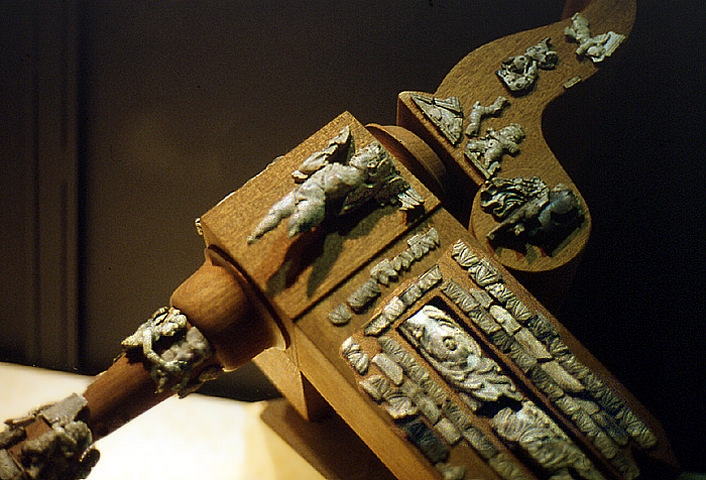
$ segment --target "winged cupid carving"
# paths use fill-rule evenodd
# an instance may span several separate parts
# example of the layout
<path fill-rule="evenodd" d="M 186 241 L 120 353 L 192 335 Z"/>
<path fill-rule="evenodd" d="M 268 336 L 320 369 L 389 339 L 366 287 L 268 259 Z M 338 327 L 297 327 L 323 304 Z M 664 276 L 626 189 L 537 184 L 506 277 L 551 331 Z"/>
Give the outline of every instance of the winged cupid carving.
<path fill-rule="evenodd" d="M 292 175 L 298 185 L 273 205 L 248 238 L 248 243 L 254 242 L 273 229 L 285 218 L 289 218 L 287 234 L 290 238 L 318 226 L 328 217 L 346 214 L 357 209 L 370 200 L 375 200 L 378 204 L 397 203 L 404 210 L 419 207 L 424 201 L 399 174 L 388 152 L 376 141 L 352 153 L 353 142 L 350 129 L 347 125 L 330 141 L 325 149 L 316 152 L 302 162 Z"/>

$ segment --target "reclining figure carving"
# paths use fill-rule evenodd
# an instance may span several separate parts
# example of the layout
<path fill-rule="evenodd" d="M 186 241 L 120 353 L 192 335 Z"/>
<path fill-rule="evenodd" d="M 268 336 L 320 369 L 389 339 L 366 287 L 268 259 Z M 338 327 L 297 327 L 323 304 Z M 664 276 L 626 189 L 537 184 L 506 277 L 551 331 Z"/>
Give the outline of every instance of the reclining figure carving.
<path fill-rule="evenodd" d="M 379 205 L 398 204 L 402 210 L 411 210 L 422 205 L 423 199 L 400 175 L 394 165 L 390 154 L 376 140 L 353 154 L 352 138 L 349 127 L 344 127 L 328 144 L 326 148 L 311 155 L 291 174 L 298 185 L 272 206 L 248 238 L 248 243 L 253 243 L 278 226 L 282 220 L 289 217 L 288 234 L 290 238 L 318 226 L 328 217 L 343 215 L 356 209 L 373 198 Z"/>
<path fill-rule="evenodd" d="M 572 23 L 572 27 L 566 27 L 564 32 L 567 37 L 580 44 L 575 53 L 579 56 L 585 56 L 591 59 L 592 62 L 597 63 L 602 62 L 605 58 L 610 57 L 625 38 L 625 36 L 612 31 L 598 35 L 592 36 L 589 27 L 589 21 L 578 12 L 571 17 Z"/>

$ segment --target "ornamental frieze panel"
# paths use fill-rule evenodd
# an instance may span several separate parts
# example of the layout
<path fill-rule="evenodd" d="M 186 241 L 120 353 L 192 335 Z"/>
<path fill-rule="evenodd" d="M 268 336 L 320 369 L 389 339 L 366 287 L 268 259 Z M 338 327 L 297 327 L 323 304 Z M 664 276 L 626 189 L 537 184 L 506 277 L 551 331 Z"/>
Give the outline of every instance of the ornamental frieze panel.
<path fill-rule="evenodd" d="M 640 475 L 630 448 L 649 449 L 657 443 L 654 433 L 602 379 L 574 356 L 550 321 L 532 305 L 526 305 L 496 266 L 462 242 L 455 243 L 425 273 L 403 282 L 368 313 L 368 322 L 341 345 L 341 353 L 355 372 L 360 387 L 388 416 L 394 428 L 436 466 L 443 478 L 475 478 L 460 458 L 482 459 L 493 474 L 502 479 L 541 478 L 606 479 L 606 472 L 630 480 Z"/>

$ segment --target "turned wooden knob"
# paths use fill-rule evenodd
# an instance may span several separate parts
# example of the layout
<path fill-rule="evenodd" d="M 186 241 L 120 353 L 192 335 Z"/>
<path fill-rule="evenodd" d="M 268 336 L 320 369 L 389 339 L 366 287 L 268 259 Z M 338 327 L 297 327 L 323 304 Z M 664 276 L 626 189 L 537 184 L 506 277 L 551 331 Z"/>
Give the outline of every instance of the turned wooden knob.
<path fill-rule="evenodd" d="M 275 321 L 258 302 L 237 270 L 215 251 L 207 248 L 205 263 L 174 291 L 169 303 L 186 315 L 190 324 L 198 328 L 214 348 L 218 363 L 227 371 L 236 369 L 267 348 L 278 346 L 284 346 L 285 342 L 282 332 Z"/>

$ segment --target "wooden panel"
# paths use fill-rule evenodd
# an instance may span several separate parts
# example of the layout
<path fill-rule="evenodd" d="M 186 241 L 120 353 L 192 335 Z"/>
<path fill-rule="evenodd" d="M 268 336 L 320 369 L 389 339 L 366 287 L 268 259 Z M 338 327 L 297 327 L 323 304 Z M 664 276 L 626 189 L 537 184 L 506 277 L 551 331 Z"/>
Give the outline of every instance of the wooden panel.
<path fill-rule="evenodd" d="M 372 211 L 354 213 L 353 225 L 342 233 L 328 223 L 291 241 L 281 225 L 253 245 L 262 249 L 253 259 L 247 239 L 265 210 L 291 188 L 290 175 L 307 156 L 323 148 L 343 125 L 351 125 L 355 139 L 368 137 L 364 129 L 348 114 L 343 114 L 208 212 L 201 221 L 207 243 L 224 251 L 244 274 L 261 292 L 262 298 L 278 315 L 290 341 L 284 370 L 278 372 L 271 358 L 262 363 L 297 408 L 307 416 L 313 399 L 303 386 L 312 385 L 398 478 L 438 478 L 448 459 L 454 467 L 500 479 L 506 467 L 525 474 L 527 478 L 542 478 L 556 470 L 550 458 L 556 454 L 573 469 L 585 469 L 586 477 L 630 478 L 640 469 L 655 468 L 668 477 L 676 467 L 673 452 L 660 424 L 509 272 L 487 257 L 477 240 L 437 203 L 415 222 L 404 221 L 400 212 L 387 213 L 386 224 Z M 503 377 L 490 382 L 509 383 L 514 394 L 500 400 L 477 397 L 476 404 L 468 400 L 470 393 L 455 387 L 432 361 L 418 352 L 411 354 L 413 342 L 407 338 L 407 353 L 413 360 L 398 360 L 399 379 L 375 361 L 384 347 L 377 336 L 394 337 L 402 342 L 401 325 L 423 306 L 444 301 L 463 329 L 495 367 L 477 367 Z M 447 439 L 438 423 L 421 407 L 397 415 L 381 404 L 392 400 L 377 397 L 359 383 L 385 375 L 401 389 L 392 396 L 418 402 L 406 388 L 422 389 L 415 367 L 436 379 L 435 388 L 424 392 L 443 391 L 431 412 L 447 407 L 463 415 L 447 413 L 446 423 L 454 421 L 457 429 L 483 432 L 480 445 L 493 444 L 491 453 L 473 443 Z M 521 421 L 525 407 L 541 413 L 552 431 L 562 432 L 555 438 L 557 449 L 515 439 L 502 432 L 509 422 Z M 453 300 L 443 301 L 442 282 L 448 280 L 486 295 L 488 304 L 479 307 L 492 325 L 484 325 Z M 398 269 L 391 283 L 372 276 L 378 265 L 412 250 L 413 239 L 434 231 L 432 247 L 418 253 L 406 267 Z M 359 370 L 341 350 L 350 339 L 372 364 Z M 380 291 L 357 309 L 351 299 L 363 284 L 372 280 Z M 291 269 L 283 289 L 272 289 L 270 279 L 299 260 L 304 267 Z M 459 240 L 467 244 L 474 260 L 465 266 L 452 253 Z M 523 306 L 518 312 L 508 313 L 508 298 L 490 291 L 491 285 L 507 292 Z M 353 311 L 348 322 L 332 322 L 332 312 L 345 304 Z M 313 247 L 334 235 L 341 235 L 340 249 L 330 251 Z M 308 290 L 317 260 L 326 262 L 325 277 Z M 621 424 L 615 442 L 603 431 L 604 425 Z M 486 265 L 491 278 L 482 280 L 470 265 Z M 434 267 L 439 277 L 425 289 L 419 286 Z M 407 427 L 410 421 L 423 432 L 420 439 Z M 469 370 L 474 371 L 475 359 L 463 357 Z M 418 189 L 418 182 L 405 170 L 404 176 Z M 497 420 L 503 411 L 516 420 Z M 505 312 L 512 321 L 497 316 L 498 309 Z M 310 264 L 301 256 L 317 255 Z M 517 329 L 511 329 L 506 322 L 515 322 Z"/>
<path fill-rule="evenodd" d="M 550 252 L 528 242 L 517 247 L 492 242 L 485 237 L 499 222 L 481 208 L 478 191 L 486 179 L 464 154 L 466 142 L 462 141 L 455 146 L 449 142 L 415 104 L 412 98 L 413 92 L 402 92 L 398 98 L 398 124 L 409 129 L 424 139 L 455 174 L 456 193 L 463 191 L 470 197 L 475 199 L 470 209 L 452 210 L 462 223 L 469 222 L 469 229 L 485 248 L 514 273 L 520 276 L 537 296 L 553 308 L 558 306 L 571 282 L 579 261 L 588 241 L 592 226 L 590 207 L 581 195 L 580 190 L 564 169 L 544 138 L 543 123 L 544 111 L 554 101 L 575 85 L 566 87 L 573 78 L 577 85 L 587 80 L 602 68 L 609 68 L 613 59 L 607 59 L 600 67 L 588 59 L 576 56 L 577 43 L 567 38 L 563 30 L 572 24 L 567 20 L 508 36 L 486 44 L 470 53 L 451 69 L 432 96 L 443 99 L 454 96 L 458 98 L 465 114 L 464 130 L 468 124 L 471 110 L 476 101 L 489 106 L 498 96 L 505 96 L 511 103 L 496 117 L 489 116 L 482 122 L 481 135 L 489 128 L 498 130 L 512 123 L 522 125 L 525 135 L 516 155 L 505 155 L 496 176 L 509 178 L 539 176 L 550 188 L 560 183 L 570 187 L 577 195 L 584 218 L 575 230 Z M 545 38 L 550 38 L 550 48 L 557 52 L 559 60 L 555 69 L 539 70 L 538 78 L 528 92 L 513 94 L 505 86 L 496 73 L 505 59 L 521 54 Z M 595 1 L 583 14 L 591 23 L 591 31 L 595 34 L 611 30 L 629 36 L 637 13 L 634 2 Z M 561 125 L 567 137 L 572 137 L 572 125 Z M 621 44 L 614 56 L 619 56 L 626 47 Z"/>

